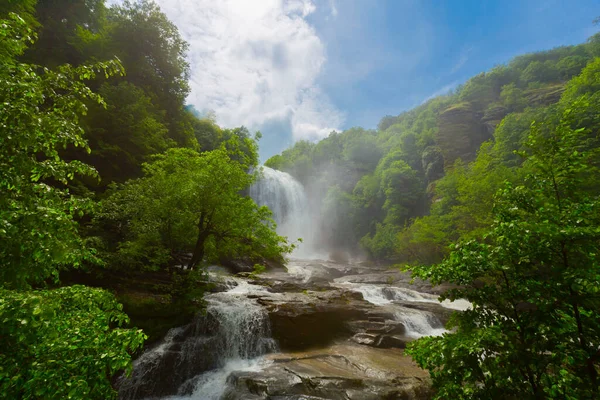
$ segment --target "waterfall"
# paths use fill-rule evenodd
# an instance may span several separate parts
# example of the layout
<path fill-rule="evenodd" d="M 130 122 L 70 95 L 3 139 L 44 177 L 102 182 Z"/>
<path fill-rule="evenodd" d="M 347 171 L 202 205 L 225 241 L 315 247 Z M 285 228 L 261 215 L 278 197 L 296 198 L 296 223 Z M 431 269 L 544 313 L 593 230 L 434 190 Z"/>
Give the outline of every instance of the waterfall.
<path fill-rule="evenodd" d="M 237 285 L 225 292 L 206 295 L 207 305 L 206 313 L 198 315 L 192 323 L 184 327 L 171 329 L 162 342 L 153 348 L 148 350 L 134 362 L 133 372 L 130 378 L 121 378 L 118 384 L 120 399 L 129 400 L 149 398 L 160 398 L 177 393 L 179 397 L 169 397 L 169 399 L 202 399 L 207 400 L 220 399 L 227 389 L 226 379 L 232 370 L 250 370 L 259 366 L 261 356 L 277 349 L 276 342 L 271 338 L 269 318 L 264 308 L 245 295 L 265 290 L 261 287 L 239 280 Z M 170 378 L 165 380 L 166 374 Z"/>
<path fill-rule="evenodd" d="M 314 256 L 314 232 L 311 213 L 308 200 L 303 186 L 289 174 L 262 166 L 262 178 L 250 187 L 250 195 L 258 205 L 269 207 L 273 213 L 273 217 L 277 225 L 277 233 L 288 238 L 292 242 L 301 237 L 303 241 L 294 252 L 294 256 L 298 257 L 307 258 Z"/>

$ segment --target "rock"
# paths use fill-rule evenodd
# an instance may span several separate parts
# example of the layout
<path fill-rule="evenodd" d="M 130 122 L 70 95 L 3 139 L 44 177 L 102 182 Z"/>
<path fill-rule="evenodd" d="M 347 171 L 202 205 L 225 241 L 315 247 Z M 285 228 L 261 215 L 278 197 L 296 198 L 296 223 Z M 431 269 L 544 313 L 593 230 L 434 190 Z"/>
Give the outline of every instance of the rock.
<path fill-rule="evenodd" d="M 444 160 L 443 155 L 440 148 L 436 146 L 429 146 L 424 149 L 421 160 L 423 170 L 428 182 L 432 182 L 440 178 L 444 175 Z"/>
<path fill-rule="evenodd" d="M 164 343 L 144 353 L 140 358 L 135 361 L 133 373 L 129 378 L 121 377 L 117 383 L 119 398 L 126 399 L 138 399 L 162 397 L 177 394 L 182 385 L 192 377 L 206 371 L 218 367 L 219 356 L 215 350 L 218 346 L 218 338 L 204 335 L 200 332 L 183 328 L 176 328 L 170 332 Z"/>
<path fill-rule="evenodd" d="M 397 335 L 381 335 L 376 343 L 376 347 L 383 348 L 405 348 L 407 344 L 415 339 Z"/>
<path fill-rule="evenodd" d="M 271 324 L 272 337 L 276 339 L 281 349 L 285 351 L 292 350 L 302 350 L 325 346 L 338 339 L 350 338 L 354 333 L 346 323 L 353 320 L 360 320 L 368 318 L 368 312 L 372 310 L 374 306 L 362 300 L 361 294 L 335 288 L 326 292 L 286 293 L 279 296 L 259 298 L 258 302 L 267 308 Z"/>
<path fill-rule="evenodd" d="M 405 357 L 401 349 L 380 349 L 352 344 L 336 344 L 326 348 L 302 353 L 275 354 L 267 357 L 273 361 L 272 365 L 259 372 L 235 372 L 230 377 L 229 382 L 233 387 L 226 396 L 228 400 L 247 399 L 304 399 L 308 400 L 323 399 L 377 400 L 384 399 L 428 399 L 432 395 L 427 371 L 418 368 L 409 357 Z"/>
<path fill-rule="evenodd" d="M 340 250 L 335 250 L 329 253 L 329 260 L 338 263 L 346 263 L 346 265 L 349 261 L 349 256 L 347 252 Z"/>
<path fill-rule="evenodd" d="M 438 117 L 438 122 L 439 128 L 435 139 L 437 144 L 441 150 L 446 167 L 452 166 L 458 157 L 466 163 L 475 159 L 477 151 L 482 143 L 491 137 L 481 120 L 483 116 L 477 109 L 475 105 L 468 102 L 461 102 L 463 103 L 454 104 L 441 112 Z"/>
<path fill-rule="evenodd" d="M 231 272 L 235 274 L 242 272 L 253 272 L 255 263 L 248 259 L 241 258 L 239 259 L 221 259 L 220 264 L 227 268 Z"/>

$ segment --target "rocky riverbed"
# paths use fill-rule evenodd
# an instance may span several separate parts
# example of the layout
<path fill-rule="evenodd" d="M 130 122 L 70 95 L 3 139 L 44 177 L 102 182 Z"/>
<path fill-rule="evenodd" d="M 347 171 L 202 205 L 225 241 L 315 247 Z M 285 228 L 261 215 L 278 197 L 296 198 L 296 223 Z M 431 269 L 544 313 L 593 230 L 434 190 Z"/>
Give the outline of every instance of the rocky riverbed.
<path fill-rule="evenodd" d="M 287 270 L 270 271 L 255 277 L 233 276 L 216 267 L 210 274 L 220 291 L 206 296 L 208 305 L 206 314 L 197 316 L 189 325 L 171 330 L 163 342 L 143 354 L 135 363 L 132 377 L 119 382 L 120 399 L 289 399 L 426 399 L 430 397 L 428 373 L 418 368 L 403 352 L 406 343 L 425 335 L 440 335 L 451 313 L 469 306 L 467 302 L 439 303 L 436 295 L 445 288 L 433 288 L 422 280 L 411 284 L 409 275 L 396 270 L 364 264 L 340 263 L 315 260 L 291 260 Z"/>

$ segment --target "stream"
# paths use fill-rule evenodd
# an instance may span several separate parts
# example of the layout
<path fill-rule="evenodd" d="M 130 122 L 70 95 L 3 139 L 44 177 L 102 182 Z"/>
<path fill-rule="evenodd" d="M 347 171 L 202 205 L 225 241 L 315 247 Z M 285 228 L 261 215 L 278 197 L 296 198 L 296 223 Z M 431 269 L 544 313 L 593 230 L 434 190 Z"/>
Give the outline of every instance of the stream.
<path fill-rule="evenodd" d="M 403 351 L 407 343 L 424 336 L 445 334 L 444 325 L 452 313 L 470 308 L 467 301 L 438 302 L 438 295 L 444 288 L 433 288 L 426 282 L 413 282 L 407 273 L 369 263 L 328 261 L 316 228 L 319 217 L 301 185 L 288 174 L 263 167 L 263 178 L 250 188 L 249 194 L 258 204 L 270 207 L 278 226 L 278 233 L 294 239 L 300 237 L 305 238 L 294 251 L 285 269 L 269 270 L 257 276 L 235 276 L 218 267 L 209 267 L 209 276 L 221 291 L 206 295 L 207 312 L 198 314 L 188 325 L 171 329 L 162 342 L 147 350 L 134 362 L 132 376 L 118 380 L 119 398 L 123 400 L 151 399 L 190 400 L 299 400 L 338 399 L 342 400 L 427 399 L 431 397 L 428 373 L 418 367 Z"/>
<path fill-rule="evenodd" d="M 363 264 L 335 263 L 330 261 L 294 259 L 289 262 L 288 271 L 269 271 L 252 280 L 222 273 L 212 273 L 211 278 L 220 284 L 224 291 L 206 295 L 207 309 L 187 326 L 171 329 L 163 341 L 147 351 L 135 361 L 132 377 L 119 381 L 119 397 L 124 400 L 145 399 L 195 400 L 242 399 L 382 399 L 394 392 L 409 393 L 408 398 L 428 398 L 427 373 L 417 368 L 402 352 L 406 343 L 426 335 L 440 335 L 445 332 L 444 323 L 453 311 L 466 309 L 470 305 L 464 301 L 438 303 L 437 296 L 425 283 L 415 289 L 409 285 L 410 277 L 398 271 Z"/>

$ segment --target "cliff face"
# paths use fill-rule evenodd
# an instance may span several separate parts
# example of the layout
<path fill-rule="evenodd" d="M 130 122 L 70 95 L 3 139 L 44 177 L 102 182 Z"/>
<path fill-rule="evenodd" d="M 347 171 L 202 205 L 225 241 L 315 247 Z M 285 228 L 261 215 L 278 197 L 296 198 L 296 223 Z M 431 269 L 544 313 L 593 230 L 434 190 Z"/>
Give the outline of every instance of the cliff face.
<path fill-rule="evenodd" d="M 471 103 L 463 102 L 449 107 L 441 112 L 438 118 L 439 129 L 435 139 L 443 154 L 445 167 L 449 167 L 459 158 L 466 162 L 469 162 L 475 159 L 477 150 L 483 142 L 492 137 L 483 120 L 484 113 L 475 110 Z"/>
<path fill-rule="evenodd" d="M 436 143 L 440 148 L 444 158 L 444 167 L 449 167 L 459 158 L 466 162 L 473 161 L 476 157 L 477 151 L 483 142 L 492 139 L 495 128 L 510 111 L 504 105 L 497 103 L 491 104 L 485 111 L 481 111 L 471 102 L 462 102 L 450 106 L 439 113 L 438 120 L 439 129 L 435 139 Z M 564 84 L 556 84 L 539 88 L 529 89 L 523 92 L 528 107 L 534 107 L 545 106 L 556 103 L 565 89 Z"/>

